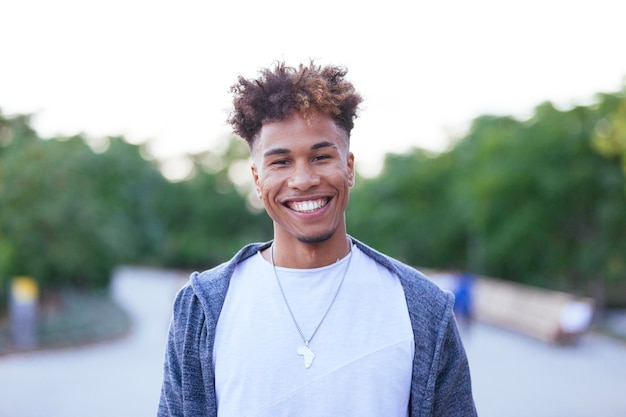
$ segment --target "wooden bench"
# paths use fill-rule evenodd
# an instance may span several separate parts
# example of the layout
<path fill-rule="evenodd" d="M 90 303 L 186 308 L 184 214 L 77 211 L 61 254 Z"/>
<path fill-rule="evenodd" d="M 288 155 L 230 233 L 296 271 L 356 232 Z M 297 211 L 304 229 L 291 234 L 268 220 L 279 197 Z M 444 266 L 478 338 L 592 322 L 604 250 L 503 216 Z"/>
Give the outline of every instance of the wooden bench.
<path fill-rule="evenodd" d="M 575 342 L 579 335 L 585 332 L 590 325 L 594 307 L 593 299 L 577 297 L 571 294 L 543 289 L 482 276 L 475 278 L 473 293 L 473 306 L 474 320 L 498 326 L 551 343 L 568 343 Z M 433 271 L 428 271 L 431 275 L 436 283 L 441 275 Z M 449 282 L 444 285 L 445 289 L 450 289 Z"/>
<path fill-rule="evenodd" d="M 591 299 L 582 299 L 566 293 L 547 290 L 509 282 L 482 277 L 476 280 L 474 296 L 475 319 L 483 322 L 501 326 L 552 343 L 565 343 L 573 341 L 577 336 L 586 331 L 590 323 L 594 305 Z M 578 317 L 568 317 L 569 311 Z"/>

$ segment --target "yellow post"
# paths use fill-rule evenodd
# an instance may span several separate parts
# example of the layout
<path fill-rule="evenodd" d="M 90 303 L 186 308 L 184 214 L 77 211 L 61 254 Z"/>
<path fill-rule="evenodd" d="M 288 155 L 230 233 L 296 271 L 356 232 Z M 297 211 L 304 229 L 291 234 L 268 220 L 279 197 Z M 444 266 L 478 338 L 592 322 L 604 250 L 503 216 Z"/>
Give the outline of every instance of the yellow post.
<path fill-rule="evenodd" d="M 34 348 L 37 344 L 37 310 L 39 294 L 39 289 L 35 280 L 30 277 L 22 276 L 13 277 L 11 288 L 10 301 L 11 335 L 14 345 L 19 348 Z"/>

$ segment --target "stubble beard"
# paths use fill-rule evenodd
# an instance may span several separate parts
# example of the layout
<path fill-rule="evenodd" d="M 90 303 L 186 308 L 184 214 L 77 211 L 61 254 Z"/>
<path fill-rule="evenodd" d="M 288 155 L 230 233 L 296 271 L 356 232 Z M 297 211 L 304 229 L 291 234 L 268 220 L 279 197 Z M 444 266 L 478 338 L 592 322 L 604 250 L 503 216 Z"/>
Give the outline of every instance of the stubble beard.
<path fill-rule="evenodd" d="M 323 234 L 315 236 L 296 236 L 297 240 L 303 243 L 308 244 L 315 244 L 322 243 L 327 241 L 335 234 L 335 230 L 332 231 L 324 234 Z"/>

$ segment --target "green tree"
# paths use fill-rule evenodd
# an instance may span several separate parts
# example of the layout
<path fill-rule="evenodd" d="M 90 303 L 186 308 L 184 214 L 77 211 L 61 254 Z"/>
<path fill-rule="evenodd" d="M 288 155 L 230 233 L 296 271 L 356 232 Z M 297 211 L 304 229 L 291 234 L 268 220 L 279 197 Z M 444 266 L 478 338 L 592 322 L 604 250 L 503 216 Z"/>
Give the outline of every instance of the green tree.
<path fill-rule="evenodd" d="M 110 145 L 104 153 L 94 153 L 82 136 L 42 140 L 28 126 L 28 119 L 16 118 L 8 124 L 12 138 L 9 144 L 3 147 L 0 162 L 0 205 L 2 212 L 0 219 L 0 234 L 2 241 L 0 248 L 0 274 L 5 281 L 15 274 L 32 275 L 44 289 L 63 286 L 102 287 L 108 284 L 112 269 L 117 265 L 154 251 L 157 238 L 162 232 L 151 209 L 152 197 L 164 181 L 155 166 L 142 159 L 136 147 L 125 142 L 120 138 L 109 138 Z"/>
<path fill-rule="evenodd" d="M 488 273 L 521 281 L 562 289 L 585 291 L 588 279 L 603 270 L 601 263 L 606 252 L 599 250 L 610 237 L 607 233 L 610 228 L 622 236 L 625 231 L 615 217 L 610 218 L 600 214 L 607 208 L 607 204 L 623 206 L 623 199 L 615 199 L 615 185 L 624 182 L 617 166 L 609 163 L 593 150 L 591 138 L 598 116 L 593 108 L 578 107 L 566 112 L 557 110 L 548 103 L 536 108 L 535 116 L 524 123 L 498 118 L 477 120 L 465 141 L 457 150 L 478 156 L 476 160 L 470 162 L 475 174 L 463 176 L 470 200 L 477 202 L 470 227 L 480 245 L 482 269 Z"/>
<path fill-rule="evenodd" d="M 620 159 L 622 168 L 626 174 L 626 88 L 622 95 L 602 95 L 602 104 L 604 117 L 599 120 L 596 126 L 593 139 L 593 143 L 596 150 L 602 155 L 609 159 Z"/>
<path fill-rule="evenodd" d="M 453 184 L 452 155 L 448 153 L 434 155 L 419 149 L 415 149 L 406 154 L 391 154 L 386 156 L 384 168 L 379 177 L 372 179 L 358 179 L 352 195 L 347 215 L 349 229 L 355 236 L 368 242 L 385 252 L 416 265 L 445 268 L 452 264 L 458 264 L 464 256 L 463 216 L 450 205 L 452 188 L 448 185 Z"/>
<path fill-rule="evenodd" d="M 501 116 L 481 116 L 475 120 L 467 134 L 449 151 L 435 156 L 416 149 L 405 155 L 388 155 L 381 177 L 357 183 L 349 210 L 351 233 L 365 238 L 385 251 L 419 266 L 441 268 L 453 266 L 484 274 L 546 287 L 595 295 L 600 300 L 605 285 L 626 280 L 626 266 L 624 260 L 626 238 L 624 174 L 620 167 L 621 147 L 615 146 L 622 121 L 619 95 L 601 95 L 597 105 L 562 111 L 547 103 L 538 106 L 530 119 L 523 121 Z M 611 146 L 597 142 L 611 138 Z"/>
<path fill-rule="evenodd" d="M 222 153 L 206 152 L 191 156 L 195 165 L 195 174 L 189 179 L 179 183 L 171 183 L 166 186 L 160 198 L 159 215 L 163 222 L 166 232 L 163 262 L 166 266 L 198 270 L 210 267 L 229 259 L 241 246 L 252 241 L 267 240 L 271 235 L 271 224 L 265 215 L 258 210 L 252 210 L 246 199 L 246 189 L 237 189 L 229 175 L 229 170 L 237 164 L 247 160 L 249 152 L 244 142 L 237 138 L 231 138 L 226 151 Z"/>

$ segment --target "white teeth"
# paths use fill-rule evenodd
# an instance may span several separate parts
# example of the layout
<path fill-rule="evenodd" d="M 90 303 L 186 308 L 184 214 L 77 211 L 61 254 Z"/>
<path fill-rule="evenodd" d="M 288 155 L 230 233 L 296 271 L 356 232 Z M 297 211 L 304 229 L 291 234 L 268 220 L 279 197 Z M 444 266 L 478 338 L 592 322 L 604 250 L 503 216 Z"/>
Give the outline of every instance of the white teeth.
<path fill-rule="evenodd" d="M 322 199 L 318 200 L 303 201 L 295 202 L 290 202 L 289 207 L 296 211 L 306 213 L 308 212 L 312 212 L 326 205 L 327 201 L 326 199 Z"/>

